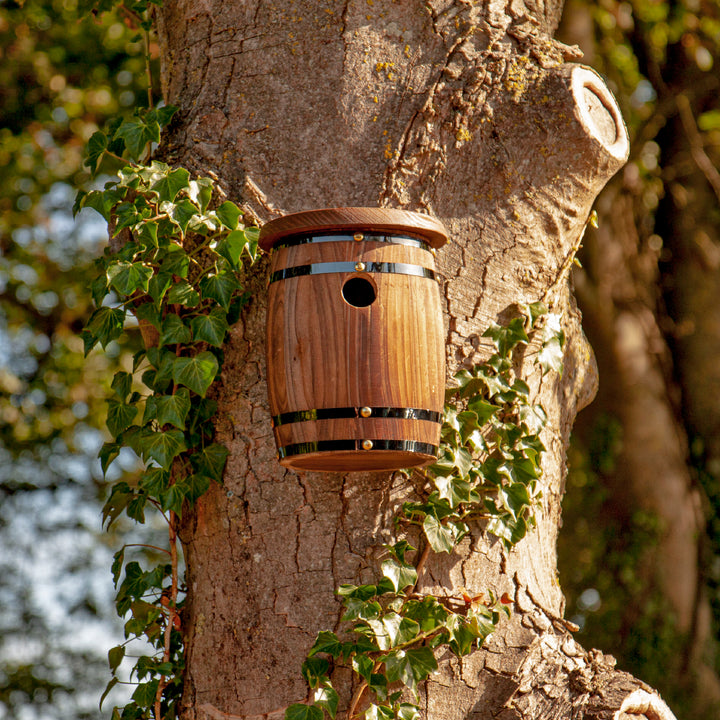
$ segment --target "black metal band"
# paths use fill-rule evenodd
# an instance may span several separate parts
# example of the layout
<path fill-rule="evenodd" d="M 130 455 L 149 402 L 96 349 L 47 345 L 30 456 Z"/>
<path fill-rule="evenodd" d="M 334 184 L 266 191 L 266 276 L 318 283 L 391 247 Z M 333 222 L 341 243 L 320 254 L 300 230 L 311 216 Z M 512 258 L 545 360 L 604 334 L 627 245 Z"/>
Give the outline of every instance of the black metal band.
<path fill-rule="evenodd" d="M 385 450 L 397 451 L 427 455 L 437 457 L 438 447 L 431 444 L 416 441 L 372 439 L 372 449 L 364 449 L 363 445 L 367 440 L 346 439 L 342 440 L 332 440 L 307 442 L 288 445 L 278 448 L 279 459 L 297 455 L 320 452 L 359 451 L 366 453 Z"/>
<path fill-rule="evenodd" d="M 418 238 L 406 236 L 357 233 L 362 236 L 362 240 L 356 240 L 356 234 L 319 234 L 293 235 L 282 239 L 273 246 L 275 248 L 291 247 L 304 244 L 313 243 L 336 242 L 380 242 L 417 247 L 430 251 L 430 247 L 428 243 Z"/>
<path fill-rule="evenodd" d="M 358 272 L 377 273 L 390 273 L 417 276 L 437 280 L 439 276 L 434 270 L 420 266 L 406 263 L 378 262 L 369 262 L 363 263 L 363 269 L 358 269 L 358 263 L 352 262 L 325 262 L 291 267 L 282 269 L 271 274 L 269 283 L 300 276 L 339 273 L 354 273 Z"/>
<path fill-rule="evenodd" d="M 382 407 L 367 407 L 371 414 L 363 415 L 362 411 L 366 408 L 356 407 L 344 407 L 342 408 L 324 408 L 282 413 L 273 417 L 272 422 L 274 427 L 300 422 L 330 419 L 361 418 L 361 419 L 378 418 L 421 420 L 438 423 L 442 422 L 442 413 L 426 409 L 410 408 Z"/>

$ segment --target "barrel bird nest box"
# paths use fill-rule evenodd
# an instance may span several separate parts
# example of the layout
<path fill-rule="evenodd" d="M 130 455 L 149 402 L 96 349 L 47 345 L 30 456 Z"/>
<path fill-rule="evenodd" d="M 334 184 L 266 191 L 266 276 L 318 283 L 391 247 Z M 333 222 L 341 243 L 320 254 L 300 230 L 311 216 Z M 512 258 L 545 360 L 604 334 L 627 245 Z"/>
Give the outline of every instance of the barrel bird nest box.
<path fill-rule="evenodd" d="M 268 395 L 280 463 L 296 470 L 343 471 L 391 470 L 427 464 L 437 458 L 445 390 L 445 337 L 438 276 L 435 269 L 434 251 L 448 240 L 443 224 L 427 215 L 395 209 L 365 208 L 334 208 L 290 214 L 264 225 L 260 237 L 261 248 L 272 252 L 269 286 L 267 332 Z"/>

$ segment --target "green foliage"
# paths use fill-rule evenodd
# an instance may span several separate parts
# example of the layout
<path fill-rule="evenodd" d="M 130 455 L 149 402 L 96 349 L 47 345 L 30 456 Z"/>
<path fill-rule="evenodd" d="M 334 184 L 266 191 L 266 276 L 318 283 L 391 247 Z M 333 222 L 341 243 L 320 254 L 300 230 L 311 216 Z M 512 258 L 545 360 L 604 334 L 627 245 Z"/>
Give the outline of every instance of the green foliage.
<path fill-rule="evenodd" d="M 139 657 L 133 670 L 138 683 L 130 704 L 113 712 L 116 718 L 147 718 L 159 708 L 163 718 L 175 717 L 181 686 L 184 657 L 179 625 L 180 595 L 175 528 L 177 518 L 215 482 L 221 482 L 228 449 L 212 441 L 211 417 L 217 405 L 205 397 L 221 369 L 220 350 L 230 326 L 229 313 L 246 300 L 238 275 L 244 260 L 254 261 L 257 251 L 256 238 L 239 226 L 240 209 L 228 200 L 212 210 L 213 184 L 209 178 L 192 179 L 187 171 L 154 161 L 147 165 L 126 164 L 104 190 L 78 194 L 76 209 L 91 207 L 112 223 L 124 241 L 117 253 L 107 252 L 97 263 L 99 274 L 91 289 L 98 308 L 90 317 L 82 333 L 86 354 L 99 343 L 105 348 L 122 333 L 131 316 L 150 329 L 151 343 L 134 355 L 134 373 L 118 371 L 110 385 L 115 396 L 108 400 L 107 426 L 113 438 L 100 451 L 104 471 L 124 446 L 133 449 L 145 465 L 136 484 L 115 483 L 102 513 L 108 526 L 124 513 L 136 522 L 144 523 L 146 510 L 156 509 L 166 515 L 170 531 L 170 561 L 144 571 L 137 561 L 124 563 L 125 547 L 116 554 L 113 569 L 118 614 L 125 618 L 126 642 L 145 637 L 157 654 Z M 90 141 L 91 165 L 95 170 L 104 153 L 126 152 L 141 157 L 148 142 L 156 142 L 161 123 L 169 121 L 174 109 L 166 108 L 164 112 L 145 111 L 107 134 L 96 133 Z M 105 694 L 118 682 L 116 673 L 125 653 L 123 644 L 111 650 L 107 661 L 114 676 Z M 334 713 L 338 700 L 331 687 L 318 694 L 316 704 Z M 143 391 L 134 390 L 139 375 L 142 379 Z"/>
<path fill-rule="evenodd" d="M 627 506 L 627 498 L 612 480 L 622 445 L 622 427 L 617 419 L 602 415 L 595 424 L 587 446 L 574 436 L 568 454 L 570 468 L 567 480 L 568 489 L 563 505 L 565 539 L 559 546 L 559 566 L 570 619 L 580 627 L 577 637 L 585 646 L 600 647 L 614 655 L 622 668 L 641 676 L 651 685 L 662 689 L 665 700 L 690 713 L 687 700 L 667 678 L 682 675 L 684 638 L 677 631 L 674 612 L 662 592 L 660 579 L 652 565 L 652 556 L 664 531 L 656 515 Z"/>
<path fill-rule="evenodd" d="M 94 275 L 92 261 L 102 250 L 104 232 L 88 210 L 73 225 L 71 211 L 74 188 L 89 180 L 83 166 L 83 145 L 97 128 L 126 107 L 144 102 L 143 47 L 132 39 L 135 31 L 111 13 L 105 17 L 79 16 L 73 0 L 6 0 L 0 4 L 0 233 L 0 529 L 0 544 L 13 550 L 0 556 L 0 589 L 3 599 L 0 623 L 0 716 L 89 719 L 97 717 L 96 689 L 107 681 L 101 641 L 96 646 L 76 641 L 77 627 L 112 626 L 112 604 L 105 601 L 103 583 L 88 579 L 104 549 L 97 525 L 82 518 L 96 512 L 107 489 L 96 463 L 97 448 L 102 441 L 107 386 L 134 334 L 125 334 L 112 344 L 109 353 L 84 359 L 79 330 L 89 315 L 90 300 L 87 291 Z M 47 594 L 36 581 L 38 571 L 55 592 Z M 61 585 L 74 588 L 71 595 L 59 589 Z"/>
<path fill-rule="evenodd" d="M 439 460 L 420 475 L 427 481 L 423 501 L 404 504 L 398 519 L 402 525 L 415 524 L 421 529 L 426 548 L 421 555 L 404 539 L 384 547 L 388 557 L 381 564 L 377 584 L 339 586 L 337 593 L 345 610 L 341 620 L 352 624 L 345 638 L 328 631 L 320 632 L 303 665 L 303 676 L 314 693 L 312 703 L 291 705 L 284 718 L 322 718 L 324 710 L 334 719 L 337 703 L 329 676 L 336 665 L 350 666 L 360 681 L 348 712 L 352 719 L 366 690 L 375 696 L 364 714 L 365 720 L 411 720 L 420 716 L 418 705 L 402 701 L 403 687 L 417 697 L 417 685 L 438 669 L 434 651 L 442 646 L 460 658 L 479 648 L 509 610 L 510 599 L 469 595 L 434 597 L 417 590 L 418 571 L 431 551 L 451 553 L 470 531 L 471 523 L 484 522 L 486 530 L 500 538 L 508 549 L 522 539 L 534 522 L 533 507 L 539 495 L 540 459 L 544 448 L 538 436 L 546 421 L 544 410 L 530 401 L 530 387 L 515 374 L 516 350 L 527 347 L 532 333 L 540 333 L 536 361 L 543 374 L 551 369 L 561 372 L 560 352 L 565 341 L 558 317 L 550 314 L 542 303 L 535 303 L 505 326 L 494 324 L 484 333 L 496 350 L 484 364 L 458 371 L 447 394 Z"/>

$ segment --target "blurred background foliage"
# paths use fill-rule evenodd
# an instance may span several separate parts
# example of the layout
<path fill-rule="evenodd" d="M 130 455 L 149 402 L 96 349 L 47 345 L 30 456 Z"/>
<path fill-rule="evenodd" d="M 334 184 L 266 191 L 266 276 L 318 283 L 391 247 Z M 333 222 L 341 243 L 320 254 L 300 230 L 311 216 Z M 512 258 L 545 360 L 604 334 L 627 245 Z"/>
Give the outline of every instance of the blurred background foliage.
<path fill-rule="evenodd" d="M 86 210 L 74 222 L 71 210 L 76 188 L 86 185 L 89 177 L 82 165 L 87 139 L 111 117 L 146 102 L 143 47 L 133 26 L 122 18 L 79 13 L 76 0 L 28 0 L 23 4 L 0 1 L 0 548 L 0 717 L 16 720 L 97 718 L 109 714 L 98 710 L 99 695 L 109 679 L 106 654 L 122 631 L 114 616 L 109 569 L 116 543 L 100 531 L 99 510 L 106 488 L 96 457 L 104 438 L 105 396 L 122 354 L 123 337 L 108 354 L 94 353 L 84 360 L 79 332 L 90 311 L 89 285 L 93 276 L 92 260 L 102 252 L 107 239 L 103 221 Z M 122 458 L 115 473 L 132 467 L 132 458 Z"/>
<path fill-rule="evenodd" d="M 580 44 L 587 62 L 605 75 L 621 106 L 631 137 L 631 159 L 597 200 L 600 227 L 588 233 L 574 280 L 584 325 L 599 365 L 600 387 L 596 400 L 579 415 L 570 452 L 563 530 L 560 537 L 560 582 L 568 601 L 567 615 L 581 625 L 578 641 L 616 655 L 620 666 L 659 688 L 680 718 L 720 718 L 720 698 L 718 642 L 720 623 L 720 273 L 720 8 L 718 0 L 601 0 L 597 3 L 569 0 L 558 36 L 566 42 Z"/>
<path fill-rule="evenodd" d="M 622 106 L 632 140 L 632 159 L 597 201 L 600 229 L 588 232 L 575 286 L 601 374 L 598 399 L 580 415 L 569 457 L 565 525 L 560 540 L 560 580 L 568 601 L 567 615 L 580 625 L 578 641 L 616 655 L 621 666 L 659 688 L 680 717 L 699 720 L 720 715 L 717 642 L 720 619 L 720 297 L 720 106 L 720 3 L 716 0 L 569 0 L 558 37 L 582 48 L 586 62 L 604 74 Z M 94 353 L 84 360 L 78 333 L 88 313 L 92 262 L 106 244 L 105 229 L 87 210 L 72 221 L 73 190 L 90 182 L 81 162 L 86 140 L 110 118 L 146 103 L 143 48 L 131 18 L 108 13 L 99 18 L 78 8 L 77 0 L 0 0 L 0 561 L 0 720 L 76 720 L 104 717 L 96 702 L 109 677 L 105 654 L 120 633 L 113 610 L 109 566 L 115 541 L 100 531 L 100 504 L 106 488 L 95 456 L 104 438 L 104 402 L 110 380 L 132 339 L 122 338 L 106 354 Z M 114 472 L 132 471 L 133 459 L 121 457 Z"/>

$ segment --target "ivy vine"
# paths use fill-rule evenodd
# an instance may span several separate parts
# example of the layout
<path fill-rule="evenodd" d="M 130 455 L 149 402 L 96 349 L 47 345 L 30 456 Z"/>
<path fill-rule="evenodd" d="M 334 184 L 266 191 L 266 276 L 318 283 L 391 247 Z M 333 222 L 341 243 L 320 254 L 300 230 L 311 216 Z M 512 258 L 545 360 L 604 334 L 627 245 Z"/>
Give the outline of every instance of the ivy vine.
<path fill-rule="evenodd" d="M 529 305 L 505 326 L 494 324 L 484 333 L 496 350 L 485 363 L 455 373 L 453 386 L 447 390 L 439 460 L 424 471 L 411 470 L 425 482 L 426 492 L 423 501 L 404 503 L 396 519 L 399 526 L 416 525 L 421 529 L 424 548 L 421 554 L 404 539 L 384 546 L 386 556 L 375 584 L 340 586 L 336 592 L 343 606 L 342 621 L 351 624 L 344 638 L 331 631 L 320 631 L 301 669 L 312 695 L 310 702 L 292 704 L 285 713 L 285 720 L 323 720 L 324 713 L 335 719 L 339 699 L 329 677 L 336 666 L 350 667 L 357 677 L 356 690 L 349 705 L 348 718 L 354 719 L 366 693 L 373 697 L 363 714 L 366 720 L 414 720 L 420 715 L 417 702 L 408 702 L 406 690 L 417 701 L 417 685 L 438 668 L 434 650 L 444 647 L 460 658 L 483 644 L 504 616 L 509 616 L 512 599 L 505 595 L 497 599 L 490 590 L 484 595 L 435 596 L 418 590 L 418 579 L 430 553 L 451 553 L 470 531 L 469 521 L 480 521 L 509 548 L 523 538 L 534 521 L 533 509 L 540 495 L 541 455 L 544 449 L 539 435 L 547 420 L 543 407 L 531 401 L 530 387 L 515 374 L 517 352 L 527 347 L 532 332 L 541 332 L 536 360 L 544 374 L 552 370 L 561 372 L 564 337 L 559 318 L 541 302 Z M 414 555 L 416 562 L 408 562 L 407 555 Z"/>
<path fill-rule="evenodd" d="M 104 347 L 121 335 L 132 315 L 145 331 L 146 346 L 133 356 L 133 372 L 118 371 L 111 382 L 113 397 L 108 400 L 107 427 L 113 439 L 104 444 L 99 455 L 104 473 L 123 448 L 130 447 L 145 464 L 136 483 L 116 482 L 103 509 L 103 520 L 109 527 L 122 513 L 142 524 L 148 509 L 159 511 L 168 525 L 168 547 L 161 550 L 167 561 L 145 570 L 137 560 L 124 561 L 128 546 L 115 553 L 112 571 L 116 589 L 116 610 L 125 621 L 126 642 L 110 650 L 108 658 L 113 676 L 102 698 L 120 681 L 117 672 L 130 642 L 138 637 L 149 643 L 154 654 L 138 657 L 133 672 L 137 684 L 130 704 L 113 710 L 113 719 L 176 718 L 184 664 L 180 619 L 185 589 L 179 571 L 178 521 L 184 509 L 195 502 L 213 482 L 221 482 L 228 449 L 213 441 L 211 420 L 218 406 L 207 394 L 221 370 L 225 337 L 249 297 L 242 289 L 240 275 L 244 262 L 252 264 L 257 256 L 258 229 L 242 227 L 240 209 L 230 200 L 216 206 L 216 192 L 211 178 L 191 178 L 189 171 L 153 161 L 146 165 L 130 161 L 104 189 L 79 193 L 75 209 L 90 207 L 101 213 L 116 235 L 123 234 L 123 246 L 115 253 L 108 251 L 98 261 L 98 275 L 90 290 L 97 307 L 82 332 L 86 355 L 97 343 Z M 148 144 L 159 139 L 160 127 L 171 119 L 174 108 L 144 111 L 90 139 L 88 163 L 94 171 L 105 153 L 119 159 L 141 155 Z M 135 389 L 140 375 L 142 390 Z"/>

